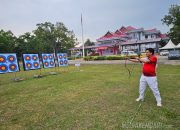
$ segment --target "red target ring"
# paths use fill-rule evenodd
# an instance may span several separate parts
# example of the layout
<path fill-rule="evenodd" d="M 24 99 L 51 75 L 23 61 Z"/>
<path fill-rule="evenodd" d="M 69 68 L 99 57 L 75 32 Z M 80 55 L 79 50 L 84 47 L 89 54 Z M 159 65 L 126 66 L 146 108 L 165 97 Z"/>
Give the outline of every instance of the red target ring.
<path fill-rule="evenodd" d="M 8 59 L 9 62 L 14 62 L 16 58 L 12 55 L 9 55 L 7 59 Z"/>
<path fill-rule="evenodd" d="M 8 68 L 8 66 L 4 64 L 1 64 L 0 67 L 0 72 L 4 72 L 2 73 L 7 72 Z"/>
<path fill-rule="evenodd" d="M 45 66 L 48 67 L 49 65 L 49 63 L 47 62 L 45 62 Z"/>
<path fill-rule="evenodd" d="M 31 57 L 30 56 L 26 56 L 25 59 L 25 60 L 30 61 L 31 59 Z"/>
<path fill-rule="evenodd" d="M 5 63 L 6 61 L 6 57 L 2 55 L 0 55 L 0 63 Z"/>
<path fill-rule="evenodd" d="M 15 64 L 11 64 L 10 66 L 9 64 L 9 68 L 11 71 L 15 71 L 17 69 L 17 65 Z"/>
<path fill-rule="evenodd" d="M 43 57 L 44 60 L 47 60 L 47 56 L 45 54 Z"/>

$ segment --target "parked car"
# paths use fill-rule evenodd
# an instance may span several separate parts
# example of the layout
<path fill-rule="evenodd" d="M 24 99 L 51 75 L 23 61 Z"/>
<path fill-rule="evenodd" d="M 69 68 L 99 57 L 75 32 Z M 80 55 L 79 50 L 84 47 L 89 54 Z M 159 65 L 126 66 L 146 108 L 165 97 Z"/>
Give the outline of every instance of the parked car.
<path fill-rule="evenodd" d="M 180 59 L 180 50 L 171 50 L 170 52 L 169 50 L 168 60 L 176 59 Z"/>
<path fill-rule="evenodd" d="M 168 50 L 164 50 L 160 51 L 160 56 L 168 56 L 169 52 Z"/>

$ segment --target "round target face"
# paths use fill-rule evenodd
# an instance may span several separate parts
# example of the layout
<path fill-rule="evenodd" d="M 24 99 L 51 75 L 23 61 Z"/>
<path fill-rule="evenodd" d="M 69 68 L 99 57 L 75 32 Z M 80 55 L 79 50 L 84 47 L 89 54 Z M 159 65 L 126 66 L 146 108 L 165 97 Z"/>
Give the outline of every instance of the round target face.
<path fill-rule="evenodd" d="M 67 58 L 66 54 L 65 53 L 64 58 Z"/>
<path fill-rule="evenodd" d="M 62 55 L 59 55 L 59 59 L 62 59 Z"/>
<path fill-rule="evenodd" d="M 15 62 L 16 58 L 12 55 L 9 55 L 7 58 L 9 62 Z"/>
<path fill-rule="evenodd" d="M 61 65 L 63 65 L 63 61 L 61 59 L 60 64 Z"/>
<path fill-rule="evenodd" d="M 52 61 L 50 61 L 50 65 L 53 66 L 54 64 L 54 62 Z"/>
<path fill-rule="evenodd" d="M 0 55 L 0 63 L 5 63 L 6 61 L 6 57 L 2 55 Z"/>
<path fill-rule="evenodd" d="M 26 55 L 25 58 L 26 61 L 30 61 L 31 59 L 32 58 L 28 55 Z"/>
<path fill-rule="evenodd" d="M 38 68 L 39 64 L 38 62 L 34 62 L 34 64 L 33 64 L 35 68 Z"/>
<path fill-rule="evenodd" d="M 32 58 L 35 62 L 38 58 L 36 55 L 33 55 Z"/>
<path fill-rule="evenodd" d="M 64 64 L 67 64 L 67 60 L 64 60 Z"/>
<path fill-rule="evenodd" d="M 50 63 L 46 62 L 44 63 L 47 68 L 49 65 L 49 64 Z"/>
<path fill-rule="evenodd" d="M 32 65 L 29 61 L 27 64 L 26 62 L 26 68 L 30 69 L 31 67 L 32 69 Z"/>
<path fill-rule="evenodd" d="M 43 57 L 44 60 L 47 60 L 47 56 L 45 54 Z"/>
<path fill-rule="evenodd" d="M 17 65 L 15 64 L 10 64 L 9 67 L 10 71 L 15 71 L 17 69 Z"/>
<path fill-rule="evenodd" d="M 4 64 L 1 64 L 0 67 L 0 72 L 7 72 L 8 70 L 8 66 Z"/>
<path fill-rule="evenodd" d="M 49 55 L 49 59 L 52 60 L 53 58 L 53 56 L 51 55 Z"/>

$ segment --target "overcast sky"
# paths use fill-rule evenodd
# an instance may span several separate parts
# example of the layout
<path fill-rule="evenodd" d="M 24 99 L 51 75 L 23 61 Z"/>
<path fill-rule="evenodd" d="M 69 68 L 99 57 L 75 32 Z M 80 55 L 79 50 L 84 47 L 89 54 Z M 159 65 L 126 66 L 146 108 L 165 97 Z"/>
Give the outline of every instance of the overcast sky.
<path fill-rule="evenodd" d="M 0 0 L 0 28 L 6 31 L 10 30 L 17 36 L 18 36 L 26 32 L 32 32 L 32 30 L 36 29 L 36 24 L 38 23 L 49 22 L 54 23 L 59 22 L 63 22 L 68 29 L 73 30 L 77 38 L 81 43 L 81 12 L 83 17 L 84 35 L 84 39 L 90 38 L 91 41 L 94 41 L 98 38 L 104 35 L 108 30 L 113 32 L 120 28 L 122 25 L 126 26 L 130 25 L 137 28 L 141 28 L 142 27 L 146 29 L 156 28 L 162 32 L 162 33 L 166 33 L 169 29 L 167 26 L 162 24 L 161 20 L 164 16 L 164 15 L 168 14 L 168 10 L 172 4 L 180 4 L 180 0 Z"/>

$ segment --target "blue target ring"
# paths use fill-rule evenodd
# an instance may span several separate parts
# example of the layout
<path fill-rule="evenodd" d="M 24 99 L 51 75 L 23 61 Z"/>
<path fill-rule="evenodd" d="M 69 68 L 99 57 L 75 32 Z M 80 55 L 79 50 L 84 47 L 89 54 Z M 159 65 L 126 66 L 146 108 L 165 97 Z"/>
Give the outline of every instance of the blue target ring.
<path fill-rule="evenodd" d="M 52 61 L 50 61 L 50 65 L 53 66 L 54 66 L 54 62 Z"/>
<path fill-rule="evenodd" d="M 68 63 L 67 60 L 64 60 L 64 64 L 67 64 Z"/>
<path fill-rule="evenodd" d="M 7 58 L 10 63 L 11 61 L 11 63 L 16 61 L 16 59 L 13 55 L 9 55 Z"/>
<path fill-rule="evenodd" d="M 65 53 L 64 56 L 65 60 L 67 57 Z"/>
<path fill-rule="evenodd" d="M 33 64 L 34 68 L 38 68 L 39 67 L 39 63 L 38 62 L 34 62 Z"/>
<path fill-rule="evenodd" d="M 50 63 L 46 62 L 43 64 L 47 67 L 50 65 L 48 64 Z"/>
<path fill-rule="evenodd" d="M 33 68 L 32 67 L 32 63 L 28 62 L 26 64 L 26 68 L 29 69 Z"/>
<path fill-rule="evenodd" d="M 10 72 L 11 71 L 15 71 L 17 69 L 17 65 L 15 64 L 10 64 L 9 67 Z"/>
<path fill-rule="evenodd" d="M 63 58 L 62 55 L 59 55 L 59 59 L 62 59 Z"/>
<path fill-rule="evenodd" d="M 53 55 L 49 55 L 49 59 L 52 60 L 53 59 Z"/>
<path fill-rule="evenodd" d="M 30 61 L 31 60 L 31 56 L 29 55 L 25 55 L 25 59 L 26 61 Z"/>
<path fill-rule="evenodd" d="M 60 60 L 59 64 L 60 62 L 60 65 L 63 65 L 63 60 Z"/>
<path fill-rule="evenodd" d="M 38 59 L 37 55 L 32 55 L 32 59 L 35 61 L 39 60 Z"/>
<path fill-rule="evenodd" d="M 44 60 L 47 60 L 48 57 L 45 55 L 43 57 Z"/>
<path fill-rule="evenodd" d="M 0 63 L 5 63 L 6 61 L 6 57 L 2 55 L 0 55 Z"/>
<path fill-rule="evenodd" d="M 4 73 L 8 71 L 8 66 L 5 64 L 1 64 L 0 67 L 0 72 L 3 72 Z"/>

